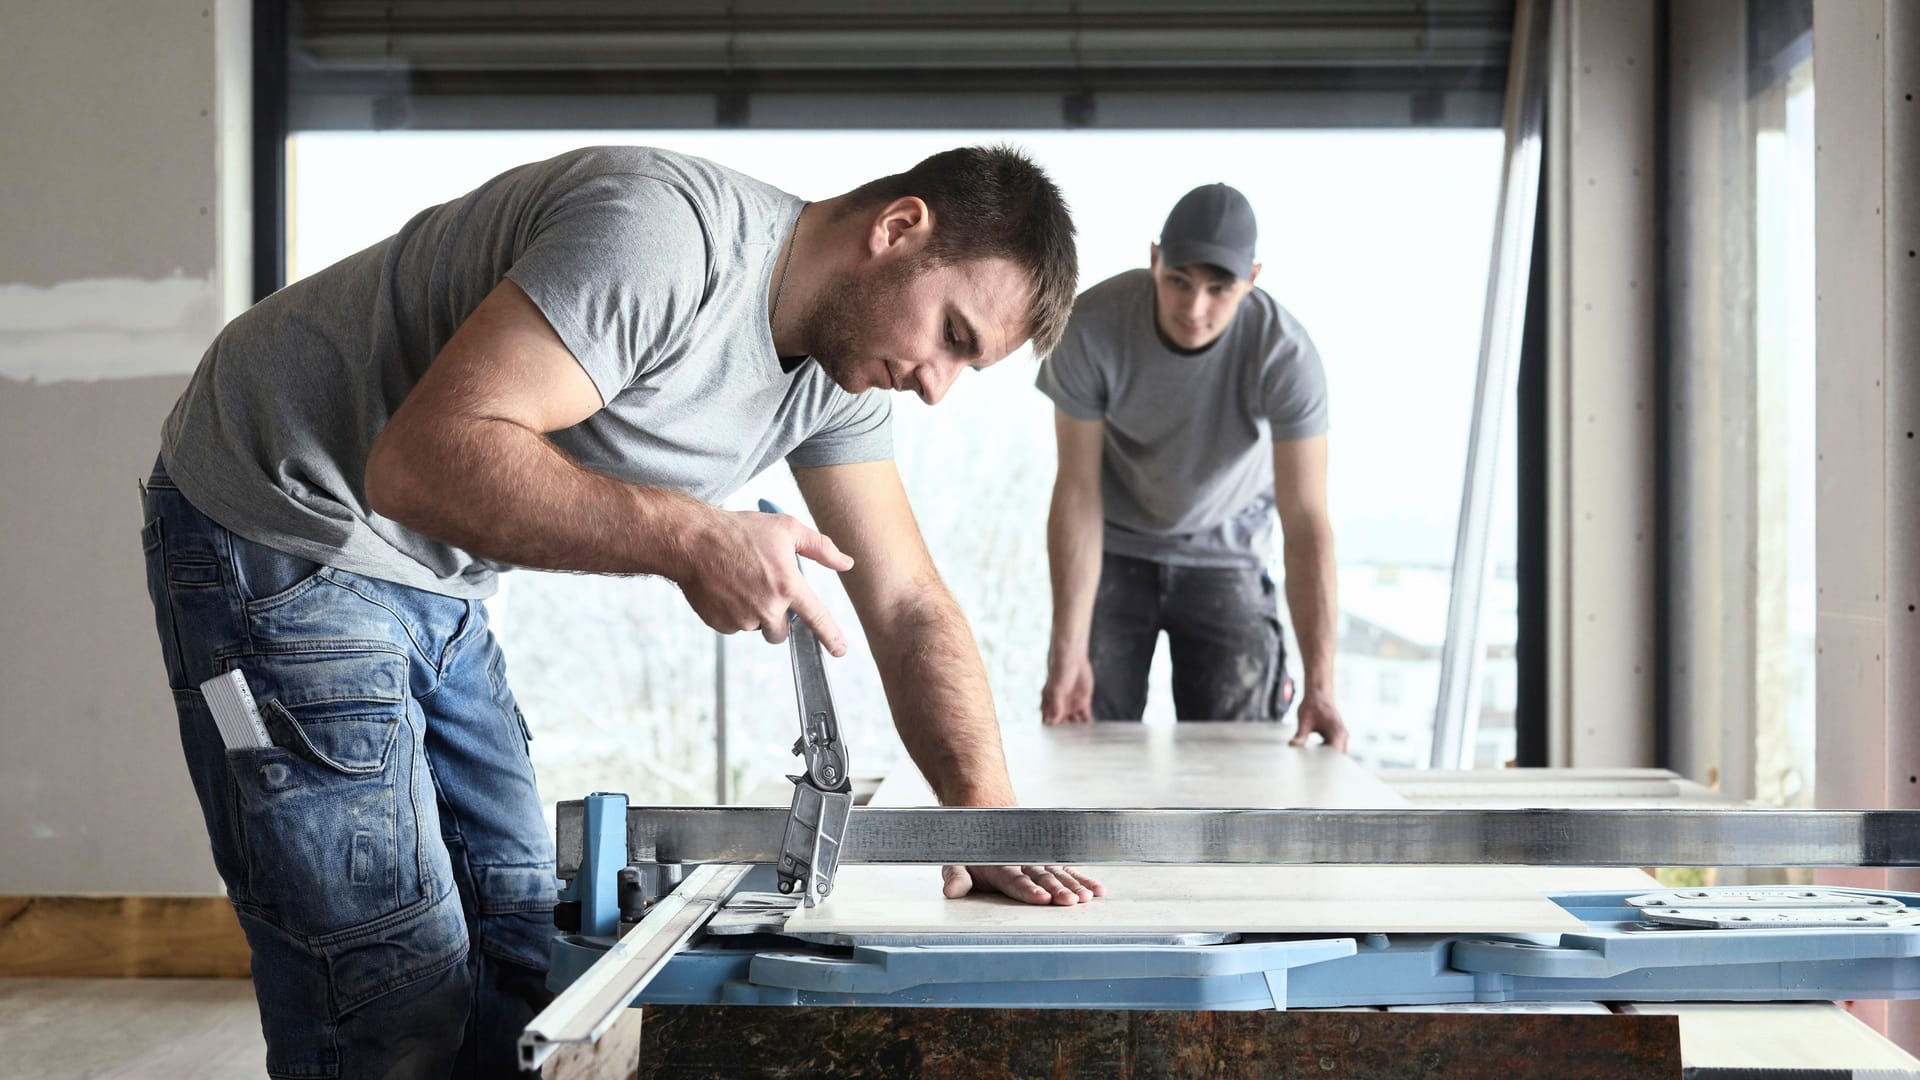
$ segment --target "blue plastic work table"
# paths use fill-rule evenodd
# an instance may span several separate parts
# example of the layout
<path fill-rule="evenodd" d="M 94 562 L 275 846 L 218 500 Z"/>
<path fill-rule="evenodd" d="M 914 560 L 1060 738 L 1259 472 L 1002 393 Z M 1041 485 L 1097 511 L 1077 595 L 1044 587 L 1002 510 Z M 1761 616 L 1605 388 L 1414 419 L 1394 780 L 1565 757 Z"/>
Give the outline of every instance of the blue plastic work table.
<path fill-rule="evenodd" d="M 750 895 L 737 896 L 736 919 L 716 917 L 714 926 L 673 957 L 632 1004 L 739 1004 L 1033 1008 L 1247 1010 L 1506 1002 L 1821 1001 L 1920 997 L 1920 894 L 1829 889 L 1730 889 L 1643 893 L 1599 892 L 1555 894 L 1551 898 L 1587 925 L 1583 931 L 1553 935 L 1362 935 L 1348 936 L 1170 935 L 1165 943 L 998 938 L 984 944 L 805 941 L 776 932 L 778 917 L 752 922 Z M 556 946 L 549 983 L 556 991 L 571 983 L 611 945 L 610 939 L 570 934 Z M 1688 928 L 1689 906 L 1701 908 L 1714 928 Z"/>

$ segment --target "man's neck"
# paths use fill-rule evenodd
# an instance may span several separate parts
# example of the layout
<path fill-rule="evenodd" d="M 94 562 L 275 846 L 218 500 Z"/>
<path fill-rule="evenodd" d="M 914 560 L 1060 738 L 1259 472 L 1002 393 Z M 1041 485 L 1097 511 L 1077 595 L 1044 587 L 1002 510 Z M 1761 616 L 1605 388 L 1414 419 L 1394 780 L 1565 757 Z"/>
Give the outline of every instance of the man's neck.
<path fill-rule="evenodd" d="M 812 278 L 813 217 L 817 207 L 807 205 L 802 207 L 784 242 L 774 256 L 772 274 L 768 292 L 768 312 L 771 336 L 777 355 L 782 357 L 805 356 L 809 351 L 804 340 L 804 313 L 811 304 L 811 290 L 806 283 Z"/>
<path fill-rule="evenodd" d="M 807 314 L 817 306 L 824 283 L 834 278 L 835 262 L 844 245 L 853 241 L 847 236 L 847 222 L 838 211 L 844 196 L 804 205 L 788 240 L 776 254 L 776 263 L 769 289 L 769 311 L 771 336 L 778 355 L 786 357 L 811 355 L 813 342 L 806 340 Z M 784 293 L 780 289 L 781 266 L 785 266 Z M 773 297 L 780 295 L 776 306 Z"/>

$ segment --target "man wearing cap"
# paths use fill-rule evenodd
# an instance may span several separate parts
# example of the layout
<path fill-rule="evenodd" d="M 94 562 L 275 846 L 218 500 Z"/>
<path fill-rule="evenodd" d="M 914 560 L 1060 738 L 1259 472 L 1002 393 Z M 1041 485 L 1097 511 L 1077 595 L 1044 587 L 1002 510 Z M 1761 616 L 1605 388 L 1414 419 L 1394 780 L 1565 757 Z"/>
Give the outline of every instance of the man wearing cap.
<path fill-rule="evenodd" d="M 1283 717 L 1292 699 L 1272 579 L 1267 573 L 1274 511 L 1281 521 L 1287 601 L 1302 651 L 1304 682 L 1294 746 L 1314 735 L 1344 751 L 1348 736 L 1333 698 L 1336 600 L 1333 538 L 1327 511 L 1327 387 L 1319 355 L 1301 323 L 1257 287 L 1256 221 L 1246 197 L 1226 184 L 1209 184 L 1182 196 L 1168 216 L 1148 269 L 1127 270 L 1079 296 L 1063 339 L 1040 368 L 1037 384 L 1055 403 L 1058 465 L 1047 534 L 1054 606 L 1049 664 L 1041 711 L 1045 724 L 1141 719 L 1146 699 L 1148 669 L 1162 630 L 1170 637 L 1175 714 L 1182 720 L 1274 721 Z"/>

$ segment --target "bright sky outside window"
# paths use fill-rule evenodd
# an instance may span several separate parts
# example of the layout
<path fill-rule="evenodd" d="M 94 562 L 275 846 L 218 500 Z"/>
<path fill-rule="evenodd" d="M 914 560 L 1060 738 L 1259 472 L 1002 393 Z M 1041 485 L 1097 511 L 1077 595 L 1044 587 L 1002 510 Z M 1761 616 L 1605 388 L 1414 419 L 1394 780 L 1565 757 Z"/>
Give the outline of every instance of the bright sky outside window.
<path fill-rule="evenodd" d="M 1501 156 L 1498 130 L 1373 131 L 785 132 L 302 133 L 290 140 L 289 273 L 297 279 L 384 237 L 421 209 L 460 194 L 503 169 L 589 143 L 655 144 L 707 156 L 811 199 L 828 197 L 954 144 L 1011 141 L 1029 150 L 1063 185 L 1079 227 L 1083 287 L 1144 263 L 1168 207 L 1191 186 L 1219 180 L 1243 189 L 1260 215 L 1262 285 L 1305 323 L 1327 363 L 1331 402 L 1331 498 L 1341 571 L 1343 665 L 1364 665 L 1409 688 L 1401 708 L 1376 714 L 1359 697 L 1342 701 L 1357 758 L 1372 765 L 1411 765 L 1426 761 Z M 642 799 L 705 801 L 711 797 L 715 641 L 664 582 L 511 574 L 494 606 L 516 690 L 533 726 L 543 793 L 550 800 L 610 786 Z M 1034 361 L 1022 351 L 992 370 L 963 378 L 945 403 L 933 410 L 905 397 L 895 404 L 897 459 L 940 568 L 976 627 L 1004 724 L 1037 723 L 1048 626 L 1044 521 L 1052 477 L 1051 404 L 1032 387 Z M 735 788 L 785 769 L 794 725 L 785 654 L 746 634 L 725 642 Z M 856 642 L 832 672 L 858 768 L 881 769 L 898 753 L 879 686 L 843 594 L 813 575 Z M 1512 527 L 1499 531 L 1487 670 L 1513 667 Z M 1483 717 L 1483 757 L 1511 757 L 1511 702 L 1504 715 Z M 799 507 L 790 479 L 778 468 L 740 493 L 738 508 L 763 495 Z M 1148 720 L 1171 718 L 1162 648 Z M 1502 458 L 1503 488 L 1511 492 L 1512 453 Z"/>

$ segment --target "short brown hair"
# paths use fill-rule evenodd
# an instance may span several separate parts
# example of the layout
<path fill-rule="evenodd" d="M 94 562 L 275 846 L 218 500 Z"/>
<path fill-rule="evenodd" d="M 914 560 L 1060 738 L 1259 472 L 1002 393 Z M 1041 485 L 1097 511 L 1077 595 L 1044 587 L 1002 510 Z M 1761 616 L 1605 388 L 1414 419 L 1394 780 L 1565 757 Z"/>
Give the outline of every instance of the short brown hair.
<path fill-rule="evenodd" d="M 1075 232 L 1066 201 L 1048 175 L 1023 152 L 1009 145 L 962 147 L 931 155 L 906 172 L 871 181 L 847 194 L 845 206 L 849 213 L 909 196 L 919 197 L 930 207 L 935 225 L 926 256 L 937 265 L 1005 257 L 1026 272 L 1032 285 L 1027 330 L 1036 356 L 1046 356 L 1062 336 L 1077 288 L 1078 277 Z"/>

